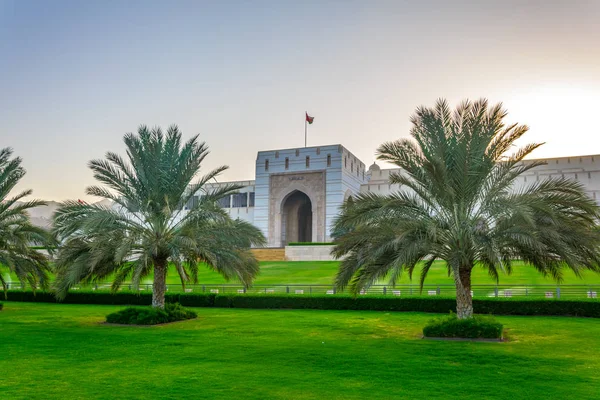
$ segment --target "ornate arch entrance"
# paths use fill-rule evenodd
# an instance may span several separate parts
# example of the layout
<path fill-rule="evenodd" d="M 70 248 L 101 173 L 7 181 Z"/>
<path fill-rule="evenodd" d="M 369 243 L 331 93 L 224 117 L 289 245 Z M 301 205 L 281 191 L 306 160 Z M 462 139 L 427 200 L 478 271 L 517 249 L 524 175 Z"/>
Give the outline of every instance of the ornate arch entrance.
<path fill-rule="evenodd" d="M 282 203 L 281 217 L 281 242 L 284 246 L 291 242 L 312 242 L 313 222 L 312 203 L 309 197 L 302 191 L 296 190 L 289 194 Z"/>
<path fill-rule="evenodd" d="M 268 244 L 273 247 L 281 247 L 291 242 L 304 241 L 320 242 L 325 241 L 325 223 L 326 219 L 325 206 L 325 175 L 323 171 L 314 171 L 314 172 L 271 174 L 269 180 Z"/>

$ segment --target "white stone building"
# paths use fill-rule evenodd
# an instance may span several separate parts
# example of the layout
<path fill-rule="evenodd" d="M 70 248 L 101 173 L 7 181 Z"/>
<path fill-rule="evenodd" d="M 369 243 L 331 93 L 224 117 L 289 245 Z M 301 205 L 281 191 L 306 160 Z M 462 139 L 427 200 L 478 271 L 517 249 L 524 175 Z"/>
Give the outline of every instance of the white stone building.
<path fill-rule="evenodd" d="M 365 164 L 340 144 L 324 146 L 265 151 L 258 152 L 255 168 L 255 181 L 220 182 L 244 185 L 240 192 L 223 199 L 221 203 L 232 218 L 238 218 L 251 222 L 260 229 L 268 240 L 268 247 L 282 247 L 291 242 L 330 242 L 333 221 L 342 203 L 351 196 L 360 192 L 371 192 L 386 194 L 399 189 L 389 183 L 389 174 L 399 169 L 381 169 L 375 164 L 366 169 Z M 584 184 L 590 197 L 600 200 L 600 155 L 546 159 L 547 164 L 536 168 L 518 179 L 520 185 L 551 177 L 562 176 L 578 180 Z"/>

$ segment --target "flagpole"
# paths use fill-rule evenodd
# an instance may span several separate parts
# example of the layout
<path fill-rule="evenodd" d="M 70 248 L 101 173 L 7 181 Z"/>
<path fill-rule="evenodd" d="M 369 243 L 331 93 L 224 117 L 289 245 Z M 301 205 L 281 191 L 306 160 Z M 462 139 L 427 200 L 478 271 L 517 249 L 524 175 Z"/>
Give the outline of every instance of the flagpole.
<path fill-rule="evenodd" d="M 305 116 L 305 149 L 307 146 L 307 119 Z"/>

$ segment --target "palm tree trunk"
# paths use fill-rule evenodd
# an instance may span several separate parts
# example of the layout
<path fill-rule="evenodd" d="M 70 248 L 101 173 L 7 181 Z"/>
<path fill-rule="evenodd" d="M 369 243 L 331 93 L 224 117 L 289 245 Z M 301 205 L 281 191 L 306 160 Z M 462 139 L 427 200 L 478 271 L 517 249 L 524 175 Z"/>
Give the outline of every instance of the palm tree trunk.
<path fill-rule="evenodd" d="M 153 292 L 152 301 L 152 307 L 164 308 L 165 302 L 166 281 L 167 267 L 167 260 L 158 260 L 160 261 L 155 261 L 154 266 Z"/>
<path fill-rule="evenodd" d="M 471 292 L 471 276 L 472 266 L 461 266 L 459 269 L 458 277 L 455 277 L 456 289 L 457 315 L 458 319 L 467 319 L 473 317 L 473 308 Z"/>

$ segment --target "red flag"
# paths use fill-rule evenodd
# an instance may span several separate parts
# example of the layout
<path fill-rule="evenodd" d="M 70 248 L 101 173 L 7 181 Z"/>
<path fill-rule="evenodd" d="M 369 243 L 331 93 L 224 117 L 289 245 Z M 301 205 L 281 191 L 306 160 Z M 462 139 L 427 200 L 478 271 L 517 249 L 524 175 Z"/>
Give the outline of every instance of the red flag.
<path fill-rule="evenodd" d="M 308 122 L 308 124 L 312 124 L 314 120 L 314 117 L 309 116 L 307 113 L 308 112 L 305 112 L 306 116 L 306 122 Z"/>

